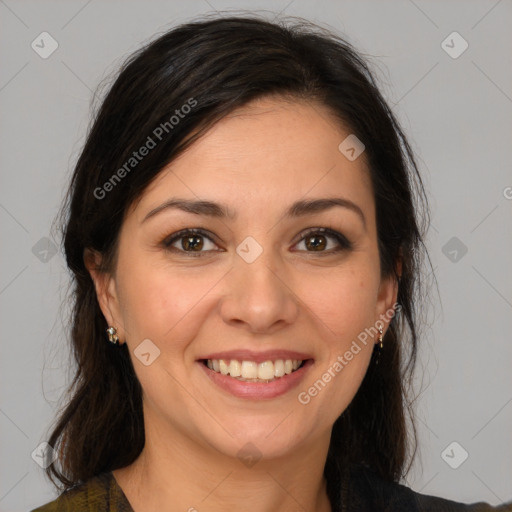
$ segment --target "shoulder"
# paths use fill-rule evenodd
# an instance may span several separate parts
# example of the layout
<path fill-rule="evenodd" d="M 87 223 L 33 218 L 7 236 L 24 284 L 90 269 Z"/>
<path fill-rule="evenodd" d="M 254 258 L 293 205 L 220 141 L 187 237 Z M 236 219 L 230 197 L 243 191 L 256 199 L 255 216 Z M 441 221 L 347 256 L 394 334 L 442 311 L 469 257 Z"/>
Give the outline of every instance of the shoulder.
<path fill-rule="evenodd" d="M 110 512 L 133 512 L 120 488 L 117 485 L 111 472 L 103 473 L 71 488 L 61 494 L 57 499 L 31 511 L 32 512 L 101 512 L 108 510 Z"/>
<path fill-rule="evenodd" d="M 362 468 L 353 471 L 351 475 L 351 484 L 348 498 L 350 503 L 348 510 L 359 510 L 357 506 L 361 506 L 360 510 L 382 510 L 397 512 L 498 512 L 512 512 L 512 502 L 496 506 L 483 502 L 467 504 L 453 501 L 438 497 L 421 494 L 401 484 L 384 480 L 370 470 Z"/>

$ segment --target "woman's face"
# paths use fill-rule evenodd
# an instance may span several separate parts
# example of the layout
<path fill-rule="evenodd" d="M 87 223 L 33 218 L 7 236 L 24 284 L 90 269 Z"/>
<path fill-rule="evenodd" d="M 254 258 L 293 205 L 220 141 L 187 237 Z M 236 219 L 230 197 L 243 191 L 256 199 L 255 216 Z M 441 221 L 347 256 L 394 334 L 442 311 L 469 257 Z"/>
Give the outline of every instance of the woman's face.
<path fill-rule="evenodd" d="M 351 162 L 337 147 L 351 133 L 343 129 L 321 105 L 261 98 L 223 119 L 181 156 L 162 171 L 127 214 L 121 230 L 115 272 L 102 280 L 95 275 L 101 306 L 109 325 L 117 326 L 121 341 L 125 339 L 143 390 L 146 432 L 194 443 L 234 457 L 242 448 L 270 458 L 328 439 L 333 423 L 352 400 L 368 367 L 378 325 L 386 327 L 389 319 L 381 321 L 396 301 L 395 282 L 381 281 L 377 242 L 375 208 L 364 153 Z M 347 206 L 310 202 L 327 199 L 344 201 Z M 304 366 L 289 374 L 294 364 L 285 360 L 305 360 Z M 241 372 L 248 379 L 262 377 L 261 382 L 243 381 L 235 376 Z M 201 233 L 173 235 L 190 227 Z M 179 200 L 192 206 L 172 207 L 169 202 Z M 318 232 L 327 227 L 332 233 Z"/>

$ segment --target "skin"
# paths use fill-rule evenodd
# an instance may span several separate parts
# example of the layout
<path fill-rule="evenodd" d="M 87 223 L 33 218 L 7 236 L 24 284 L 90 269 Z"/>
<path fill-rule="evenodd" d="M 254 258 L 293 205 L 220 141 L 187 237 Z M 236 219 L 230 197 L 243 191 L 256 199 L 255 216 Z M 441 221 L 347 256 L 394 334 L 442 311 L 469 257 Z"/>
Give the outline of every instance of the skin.
<path fill-rule="evenodd" d="M 351 345 L 360 333 L 373 325 L 396 304 L 397 281 L 380 277 L 374 200 L 364 155 L 351 162 L 337 148 L 350 133 L 320 104 L 274 98 L 258 99 L 223 119 L 159 174 L 127 213 L 120 233 L 117 264 L 110 275 L 94 269 L 101 256 L 87 251 L 86 259 L 106 321 L 117 328 L 121 342 L 127 342 L 136 372 L 143 389 L 146 444 L 139 458 L 131 465 L 112 472 L 135 511 L 167 509 L 209 511 L 247 509 L 249 499 L 252 512 L 293 511 L 330 511 L 323 473 L 333 423 L 351 402 L 365 375 L 377 335 L 372 339 L 306 406 L 297 401 L 297 394 L 308 389 Z M 195 360 L 214 351 L 240 349 L 259 351 L 277 348 L 311 353 L 314 363 L 299 386 L 274 399 L 250 400 L 231 396 L 212 383 Z M 173 197 L 208 200 L 228 205 L 237 215 L 237 220 L 212 218 L 169 208 L 143 222 L 147 213 Z M 359 205 L 366 223 L 354 212 L 341 206 L 301 217 L 286 219 L 281 215 L 295 200 L 344 196 Z M 202 257 L 189 256 L 180 239 L 173 244 L 177 252 L 166 249 L 162 241 L 184 228 L 203 228 L 217 238 L 202 237 Z M 330 227 L 352 241 L 352 248 L 331 252 L 341 245 L 331 236 L 317 234 L 316 242 L 326 242 L 324 257 L 302 236 L 307 228 Z M 264 249 L 261 255 L 250 265 L 236 253 L 236 247 L 249 235 Z M 160 356 L 147 367 L 132 352 L 146 338 L 160 349 Z M 241 463 L 236 453 L 250 441 L 263 456 L 250 468 Z"/>

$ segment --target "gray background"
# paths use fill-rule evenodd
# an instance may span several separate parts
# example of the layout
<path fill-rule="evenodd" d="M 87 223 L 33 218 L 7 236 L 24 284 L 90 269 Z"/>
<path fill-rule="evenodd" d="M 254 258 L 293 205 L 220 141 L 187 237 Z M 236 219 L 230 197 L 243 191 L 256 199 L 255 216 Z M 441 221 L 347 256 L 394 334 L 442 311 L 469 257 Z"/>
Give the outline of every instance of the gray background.
<path fill-rule="evenodd" d="M 441 303 L 434 292 L 423 312 L 428 322 L 423 334 L 417 383 L 417 420 L 421 451 L 405 483 L 417 491 L 466 502 L 484 500 L 494 504 L 512 499 L 512 379 L 510 370 L 512 357 L 512 174 L 511 170 L 512 116 L 512 1 L 309 1 L 301 0 L 234 2 L 219 0 L 149 2 L 135 1 L 69 1 L 65 2 L 0 0 L 1 47 L 0 104 L 2 108 L 0 218 L 2 245 L 0 265 L 1 365 L 0 416 L 1 441 L 0 511 L 25 511 L 54 498 L 54 490 L 30 455 L 45 438 L 71 371 L 65 338 L 67 333 L 65 293 L 68 281 L 63 256 L 52 252 L 50 228 L 89 122 L 90 102 L 97 85 L 143 42 L 175 24 L 214 10 L 236 9 L 265 10 L 270 18 L 279 13 L 301 16 L 341 32 L 363 52 L 371 57 L 385 93 L 416 150 L 434 213 L 427 240 L 439 286 Z M 60 46 L 47 60 L 40 57 L 30 46 L 43 30 L 49 32 Z M 441 45 L 454 30 L 469 43 L 468 50 L 453 59 Z M 461 460 L 464 448 L 470 455 L 456 470 L 447 465 Z M 462 41 L 448 38 L 447 43 L 459 52 Z M 461 445 L 447 449 L 454 440 Z"/>

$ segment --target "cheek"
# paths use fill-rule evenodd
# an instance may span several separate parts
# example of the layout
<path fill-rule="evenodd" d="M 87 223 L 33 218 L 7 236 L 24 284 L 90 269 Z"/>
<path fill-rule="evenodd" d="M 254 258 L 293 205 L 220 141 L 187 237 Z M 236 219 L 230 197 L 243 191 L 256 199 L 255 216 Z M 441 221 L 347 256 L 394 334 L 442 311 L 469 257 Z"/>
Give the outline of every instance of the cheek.
<path fill-rule="evenodd" d="M 176 353 L 187 340 L 193 339 L 193 332 L 199 330 L 201 323 L 199 315 L 204 314 L 204 308 L 208 303 L 208 294 L 218 280 L 218 276 L 209 275 L 203 272 L 195 274 L 189 269 L 170 268 L 146 264 L 136 265 L 131 261 L 130 268 L 126 267 L 118 274 L 129 277 L 120 282 L 119 291 L 121 310 L 128 341 L 134 347 L 139 340 L 147 338 L 153 340 L 161 349 L 165 346 L 165 351 Z"/>
<path fill-rule="evenodd" d="M 305 298 L 304 303 L 310 310 L 317 324 L 317 333 L 324 348 L 323 357 L 318 362 L 318 369 L 307 384 L 302 390 L 307 394 L 302 396 L 302 403 L 314 401 L 319 416 L 333 422 L 349 404 L 357 392 L 368 368 L 374 345 L 375 310 L 378 284 L 373 271 L 368 267 L 361 266 L 353 270 L 342 269 L 332 272 L 328 279 L 317 280 L 311 279 L 304 283 L 301 289 L 300 296 Z"/>
<path fill-rule="evenodd" d="M 323 326 L 332 349 L 343 350 L 346 344 L 350 345 L 350 340 L 366 328 L 374 324 L 376 307 L 377 291 L 378 284 L 371 268 L 361 265 L 356 268 L 346 268 L 332 269 L 328 276 L 322 275 L 317 277 L 312 276 L 298 284 L 298 296 Z"/>

